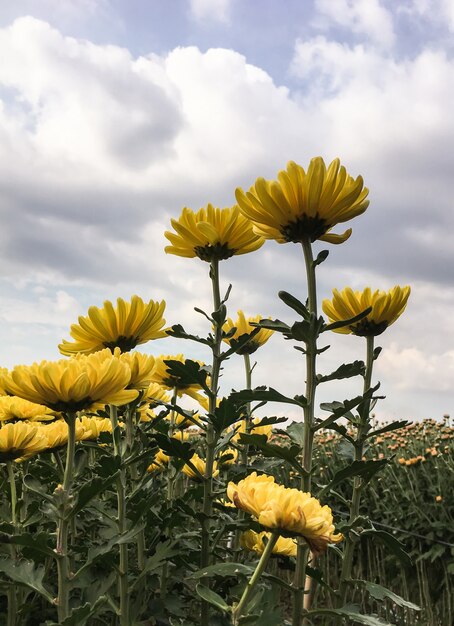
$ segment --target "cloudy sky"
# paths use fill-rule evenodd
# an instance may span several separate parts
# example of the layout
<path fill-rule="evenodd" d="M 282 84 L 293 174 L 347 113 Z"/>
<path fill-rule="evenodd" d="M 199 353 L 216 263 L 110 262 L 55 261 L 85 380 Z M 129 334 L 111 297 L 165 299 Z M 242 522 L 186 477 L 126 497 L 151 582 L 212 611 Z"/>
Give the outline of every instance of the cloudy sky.
<path fill-rule="evenodd" d="M 167 323 L 183 323 L 188 329 L 203 333 L 205 323 L 192 307 L 210 308 L 210 288 L 206 263 L 164 255 L 164 231 L 184 206 L 233 205 L 235 186 L 249 187 L 259 175 L 274 179 L 290 158 L 304 166 L 317 154 L 329 161 L 338 156 L 354 177 L 361 174 L 370 190 L 371 205 L 365 214 L 352 222 L 353 235 L 343 246 L 330 246 L 330 256 L 318 271 L 320 297 L 329 297 L 332 287 L 379 288 L 410 284 L 413 290 L 406 313 L 379 340 L 384 349 L 375 369 L 385 397 L 375 411 L 383 418 L 439 418 L 454 411 L 454 256 L 453 237 L 454 159 L 454 0 L 100 0 L 3 0 L 0 6 L 0 366 L 59 358 L 57 343 L 68 336 L 69 326 L 91 306 L 137 293 L 145 299 L 167 299 Z M 229 309 L 292 320 L 276 295 L 281 288 L 305 299 L 304 261 L 297 245 L 268 242 L 259 252 L 231 259 L 222 264 L 222 285 L 234 284 Z M 304 377 L 302 357 L 278 336 L 259 352 L 254 382 L 272 385 L 289 395 L 303 391 Z M 355 337 L 331 335 L 331 348 L 320 360 L 320 371 L 327 373 L 343 361 L 364 357 L 364 341 Z M 341 400 L 360 392 L 360 380 L 321 386 L 318 400 Z M 184 351 L 188 357 L 208 358 L 198 347 L 162 339 L 143 348 L 153 353 Z M 242 387 L 242 362 L 230 360 L 224 372 L 223 390 Z"/>

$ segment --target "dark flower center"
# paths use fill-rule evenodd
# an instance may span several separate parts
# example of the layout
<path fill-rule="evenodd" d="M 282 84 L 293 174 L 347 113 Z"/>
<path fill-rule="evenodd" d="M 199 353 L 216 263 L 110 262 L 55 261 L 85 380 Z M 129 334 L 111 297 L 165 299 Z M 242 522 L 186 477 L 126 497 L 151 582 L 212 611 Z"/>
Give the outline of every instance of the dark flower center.
<path fill-rule="evenodd" d="M 55 411 L 67 413 L 75 413 L 79 411 L 83 410 L 91 406 L 94 401 L 88 396 L 78 401 L 59 401 L 53 405 L 47 404 L 47 406 Z"/>
<path fill-rule="evenodd" d="M 384 321 L 377 323 L 372 320 L 368 320 L 366 316 L 366 318 L 355 324 L 349 327 L 353 334 L 357 336 L 377 336 L 381 334 L 385 331 L 388 326 L 388 321 Z"/>
<path fill-rule="evenodd" d="M 280 231 L 287 242 L 299 243 L 309 237 L 312 243 L 314 242 L 327 232 L 332 227 L 326 221 L 318 216 L 310 217 L 306 215 L 303 215 L 296 220 L 288 223 L 281 227 Z"/>
<path fill-rule="evenodd" d="M 210 262 L 216 260 L 223 260 L 227 259 L 231 257 L 235 254 L 236 250 L 229 248 L 227 244 L 216 243 L 215 245 L 197 246 L 194 249 L 194 251 L 199 258 L 204 261 Z"/>
<path fill-rule="evenodd" d="M 119 336 L 115 341 L 109 342 L 102 342 L 105 347 L 110 349 L 113 354 L 116 347 L 120 348 L 121 352 L 128 352 L 135 348 L 138 342 L 138 337 L 132 336 L 128 337 L 124 336 Z"/>

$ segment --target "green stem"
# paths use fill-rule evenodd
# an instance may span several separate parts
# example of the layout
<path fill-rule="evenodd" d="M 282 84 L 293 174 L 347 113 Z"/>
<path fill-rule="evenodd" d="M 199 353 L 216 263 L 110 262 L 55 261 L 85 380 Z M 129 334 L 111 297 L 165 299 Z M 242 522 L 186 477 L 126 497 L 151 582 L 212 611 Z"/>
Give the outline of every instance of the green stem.
<path fill-rule="evenodd" d="M 119 555 L 118 584 L 120 600 L 120 626 L 129 626 L 129 597 L 128 574 L 128 544 L 123 543 L 119 545 Z M 117 524 L 118 534 L 121 535 L 126 532 L 127 528 L 126 515 L 126 472 L 120 465 L 120 470 L 119 475 L 116 480 L 117 500 Z M 110 405 L 110 417 L 112 425 L 112 429 L 114 450 L 114 455 L 119 456 L 121 463 L 123 459 L 121 440 L 121 434 L 118 422 L 118 414 L 116 406 Z"/>
<path fill-rule="evenodd" d="M 68 436 L 66 460 L 64 471 L 63 484 L 55 490 L 60 500 L 59 515 L 57 530 L 57 544 L 56 548 L 57 560 L 58 588 L 58 618 L 60 622 L 69 617 L 70 583 L 71 574 L 70 569 L 70 558 L 68 552 L 68 539 L 69 521 L 71 518 L 71 507 L 70 503 L 74 469 L 74 463 L 76 436 L 76 413 L 69 412 L 65 415 L 65 419 L 68 425 Z"/>
<path fill-rule="evenodd" d="M 232 611 L 232 621 L 234 626 L 237 626 L 249 599 L 259 579 L 266 567 L 275 545 L 279 537 L 278 532 L 273 532 L 268 541 L 254 572 L 245 589 L 239 602 Z"/>
<path fill-rule="evenodd" d="M 252 373 L 250 359 L 250 354 L 243 354 L 245 369 L 246 389 L 252 389 Z M 245 431 L 248 435 L 252 428 L 251 404 L 249 402 L 246 407 L 246 424 Z M 243 444 L 242 453 L 242 461 L 247 470 L 248 463 L 249 444 Z"/>
<path fill-rule="evenodd" d="M 168 566 L 168 560 L 162 565 L 160 585 L 160 597 L 161 599 L 165 598 L 167 590 Z M 170 467 L 167 476 L 167 500 L 169 507 L 173 501 L 174 489 L 175 475 L 171 473 Z M 176 414 L 175 410 L 171 410 L 170 415 L 170 423 L 168 433 L 169 439 L 173 436 L 175 429 L 175 422 Z M 171 406 L 176 406 L 178 395 L 178 391 L 177 387 L 174 387 L 171 400 Z M 169 528 L 165 528 L 165 533 L 169 532 Z"/>
<path fill-rule="evenodd" d="M 17 516 L 17 494 L 16 485 L 13 466 L 10 460 L 7 464 L 7 471 L 10 490 L 11 506 L 11 520 L 14 530 L 14 534 L 18 533 Z M 8 592 L 7 626 L 15 626 L 16 622 L 17 608 L 17 588 L 15 584 L 11 582 Z M 13 544 L 11 547 L 11 556 L 13 560 L 17 560 L 17 550 Z"/>
<path fill-rule="evenodd" d="M 347 537 L 343 554 L 341 575 L 340 580 L 340 598 L 343 606 L 347 599 L 348 586 L 352 573 L 355 542 L 349 534 Z M 359 408 L 360 422 L 358 427 L 355 445 L 355 461 L 361 461 L 364 453 L 364 445 L 370 425 L 370 407 L 371 399 L 367 398 L 361 404 Z M 367 336 L 366 366 L 363 389 L 363 395 L 370 391 L 371 385 L 374 355 L 374 336 Z M 363 488 L 363 483 L 361 477 L 354 477 L 352 500 L 350 505 L 349 520 L 349 524 L 352 524 L 359 514 L 360 510 L 361 496 Z"/>
<path fill-rule="evenodd" d="M 202 509 L 203 513 L 201 535 L 201 568 L 207 567 L 210 563 L 210 522 L 212 515 L 213 488 L 212 488 L 214 457 L 217 438 L 213 425 L 209 422 L 206 429 L 206 452 L 204 482 L 203 505 Z M 215 321 L 214 326 L 214 341 L 212 347 L 212 364 L 211 381 L 209 397 L 209 413 L 213 414 L 216 408 L 219 379 L 221 364 L 222 323 Z M 221 303 L 219 277 L 219 260 L 213 260 L 210 265 L 210 276 L 212 284 L 213 302 L 213 308 L 214 312 L 220 311 Z M 209 604 L 202 599 L 201 610 L 201 626 L 209 626 Z"/>
<path fill-rule="evenodd" d="M 317 337 L 313 335 L 305 345 L 306 353 L 305 357 L 306 363 L 306 384 L 305 395 L 307 402 L 303 410 L 304 416 L 303 445 L 301 463 L 305 472 L 301 479 L 301 491 L 310 492 L 311 486 L 312 450 L 314 433 L 313 428 L 315 404 L 316 374 Z M 296 567 L 294 577 L 294 602 L 292 626 L 300 626 L 302 622 L 307 561 L 309 556 L 309 550 L 305 542 L 298 542 Z M 308 294 L 308 310 L 315 319 L 317 315 L 317 300 L 315 268 L 314 264 L 311 241 L 308 237 L 302 243 L 306 271 Z"/>

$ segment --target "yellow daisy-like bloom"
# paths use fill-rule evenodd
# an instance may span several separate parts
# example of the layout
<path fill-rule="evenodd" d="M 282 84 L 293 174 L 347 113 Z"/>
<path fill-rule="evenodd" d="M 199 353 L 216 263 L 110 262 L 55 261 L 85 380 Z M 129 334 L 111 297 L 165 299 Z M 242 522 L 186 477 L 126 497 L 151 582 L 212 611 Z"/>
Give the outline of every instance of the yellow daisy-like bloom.
<path fill-rule="evenodd" d="M 0 367 L 0 381 L 2 377 L 2 376 L 6 376 L 8 373 L 8 369 L 6 368 Z M 2 387 L 1 382 L 0 384 L 0 397 L 3 396 L 7 395 L 7 394 L 6 390 Z"/>
<path fill-rule="evenodd" d="M 78 355 L 68 360 L 44 361 L 27 366 L 17 366 L 5 376 L 1 376 L 0 381 L 8 393 L 48 407 L 54 411 L 75 412 L 89 408 L 97 403 L 123 405 L 133 401 L 137 397 L 138 391 L 126 389 L 130 381 L 131 373 L 129 366 L 113 356 L 108 348 L 91 355 Z"/>
<path fill-rule="evenodd" d="M 345 334 L 353 334 L 359 336 L 376 336 L 382 333 L 399 318 L 406 306 L 410 293 L 410 286 L 402 287 L 396 286 L 388 292 L 377 290 L 373 293 L 369 287 L 362 291 L 354 291 L 348 287 L 344 288 L 341 292 L 333 288 L 333 300 L 325 299 L 322 304 L 323 310 L 331 323 L 349 319 L 372 307 L 372 311 L 359 321 L 347 326 L 335 329 L 334 332 Z"/>
<path fill-rule="evenodd" d="M 26 422 L 18 422 L 16 423 L 9 423 L 5 424 L 0 427 L 0 462 L 4 463 L 12 460 L 21 461 L 26 459 L 46 449 L 47 447 L 47 440 L 42 433 L 42 427 L 37 424 L 30 424 Z"/>
<path fill-rule="evenodd" d="M 262 554 L 265 548 L 264 539 L 270 540 L 272 534 L 265 532 L 257 533 L 249 529 L 240 536 L 240 546 L 256 553 Z M 291 538 L 283 537 L 279 537 L 271 553 L 292 557 L 296 557 L 297 553 L 297 543 Z"/>
<path fill-rule="evenodd" d="M 12 396 L 0 396 L 0 421 L 14 421 L 19 420 L 38 421 L 50 421 L 56 418 L 56 412 L 43 405 L 33 403 L 18 397 Z M 7 369 L 3 372 L 7 375 Z"/>
<path fill-rule="evenodd" d="M 129 366 L 131 371 L 131 379 L 128 385 L 128 389 L 132 389 L 143 390 L 148 388 L 150 384 L 153 370 L 155 366 L 155 358 L 151 355 L 144 354 L 136 352 L 121 352 L 120 348 L 116 347 L 114 351 L 114 355 Z"/>
<path fill-rule="evenodd" d="M 363 186 L 363 180 L 360 175 L 354 180 L 340 164 L 339 159 L 335 159 L 327 168 L 321 156 L 311 160 L 307 173 L 302 167 L 291 161 L 287 164 L 287 169 L 279 172 L 277 181 L 269 181 L 259 177 L 247 193 L 240 189 L 236 189 L 236 198 L 243 214 L 254 223 L 254 231 L 266 239 L 273 239 L 280 243 L 310 241 L 320 240 L 335 244 L 344 242 L 351 235 L 351 228 L 340 235 L 329 232 L 336 224 L 345 222 L 364 212 L 369 203 L 366 199 L 369 190 Z"/>
<path fill-rule="evenodd" d="M 238 458 L 238 450 L 235 448 L 227 448 L 219 455 L 218 460 L 219 465 L 223 468 L 234 465 Z"/>
<path fill-rule="evenodd" d="M 187 385 L 179 377 L 171 375 L 171 374 L 165 361 L 171 360 L 178 361 L 182 363 L 186 360 L 182 354 L 155 357 L 155 367 L 152 376 L 152 382 L 157 384 L 166 389 L 172 390 L 177 389 L 177 396 L 188 395 L 203 405 L 206 400 L 204 396 L 199 393 L 202 389 L 200 385 L 196 384 Z M 202 366 L 203 366 L 203 362 L 197 361 Z"/>
<path fill-rule="evenodd" d="M 104 418 L 83 416 L 76 420 L 76 426 L 81 425 L 84 430 L 84 434 L 81 440 L 93 440 L 98 439 L 101 433 L 105 432 L 112 433 L 112 421 L 108 418 Z M 76 437 L 77 439 L 77 432 Z"/>
<path fill-rule="evenodd" d="M 325 551 L 329 543 L 336 543 L 343 539 L 342 534 L 335 534 L 331 509 L 327 506 L 322 506 L 319 501 L 308 493 L 302 492 L 296 489 L 291 489 L 275 483 L 274 477 L 263 475 L 258 476 L 255 471 L 237 484 L 230 482 L 226 494 L 236 507 L 253 515 L 262 526 L 269 530 L 276 530 L 285 536 L 302 536 L 315 554 Z"/>
<path fill-rule="evenodd" d="M 260 418 L 254 418 L 252 427 L 249 434 L 260 435 L 265 435 L 268 440 L 272 433 L 272 424 L 260 426 L 255 425 L 260 423 Z M 241 433 L 247 433 L 247 424 L 246 420 L 242 420 L 240 426 L 235 434 L 232 439 L 234 441 L 239 441 Z"/>
<path fill-rule="evenodd" d="M 62 354 L 69 356 L 79 353 L 90 354 L 108 347 L 113 352 L 117 346 L 123 352 L 131 351 L 136 345 L 155 339 L 167 337 L 165 330 L 161 330 L 165 323 L 163 316 L 165 305 L 164 301 L 159 303 L 151 300 L 146 304 L 139 296 L 133 295 L 129 303 L 118 297 L 116 307 L 109 301 L 105 301 L 102 309 L 92 305 L 89 309 L 87 316 L 80 316 L 77 324 L 71 325 L 70 334 L 75 341 L 72 342 L 65 340 L 59 345 L 59 349 Z"/>
<path fill-rule="evenodd" d="M 67 445 L 68 441 L 68 425 L 63 418 L 49 424 L 40 425 L 41 431 L 39 431 L 43 434 L 47 441 L 46 450 L 49 451 L 55 450 Z M 80 422 L 80 420 L 76 420 L 75 429 L 75 437 L 76 441 L 82 441 L 87 438 L 86 435 L 86 431 L 84 427 Z"/>
<path fill-rule="evenodd" d="M 165 247 L 165 252 L 179 256 L 191 258 L 197 257 L 204 261 L 224 260 L 233 256 L 255 251 L 263 245 L 264 239 L 253 231 L 251 222 L 242 215 L 238 207 L 220 209 L 208 204 L 207 208 L 202 208 L 196 213 L 188 208 L 184 208 L 179 219 L 172 219 L 171 224 L 176 233 L 165 231 L 165 237 L 173 244 Z"/>
<path fill-rule="evenodd" d="M 225 333 L 229 332 L 232 328 L 236 328 L 235 334 L 228 338 L 224 338 L 225 342 L 231 345 L 232 339 L 237 341 L 246 335 L 250 335 L 255 329 L 255 327 L 251 325 L 251 322 L 259 323 L 263 318 L 259 316 L 245 318 L 243 311 L 239 310 L 238 313 L 238 318 L 235 322 L 229 317 L 223 327 Z M 268 341 L 274 331 L 265 329 L 261 329 L 252 337 L 253 338 L 240 348 L 235 351 L 239 354 L 251 354 Z"/>
<path fill-rule="evenodd" d="M 171 458 L 160 449 L 156 454 L 152 463 L 148 466 L 147 471 L 149 473 L 157 471 L 163 471 L 168 465 Z"/>
<path fill-rule="evenodd" d="M 189 465 L 185 464 L 182 468 L 183 473 L 192 479 L 201 481 L 201 476 L 204 476 L 205 472 L 206 466 L 205 460 L 201 459 L 197 453 L 194 453 L 190 460 L 191 462 L 196 468 L 200 474 L 196 473 Z M 215 477 L 219 474 L 219 470 L 216 462 L 214 462 L 213 467 L 213 471 L 212 476 Z"/>

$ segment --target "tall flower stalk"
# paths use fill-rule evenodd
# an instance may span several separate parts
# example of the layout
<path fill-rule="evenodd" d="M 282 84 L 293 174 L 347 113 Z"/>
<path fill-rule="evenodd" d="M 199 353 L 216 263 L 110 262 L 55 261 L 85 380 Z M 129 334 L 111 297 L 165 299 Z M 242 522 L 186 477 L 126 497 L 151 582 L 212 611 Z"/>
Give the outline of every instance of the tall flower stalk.
<path fill-rule="evenodd" d="M 205 435 L 206 439 L 206 458 L 203 488 L 203 498 L 202 513 L 203 511 L 201 546 L 201 568 L 207 567 L 210 563 L 210 525 L 212 513 L 213 489 L 213 471 L 217 438 L 214 426 L 208 421 Z M 221 308 L 221 303 L 219 277 L 219 262 L 216 258 L 210 262 L 210 276 L 212 285 L 213 307 L 214 317 L 213 315 L 214 329 L 212 347 L 212 366 L 208 410 L 209 414 L 214 414 L 216 408 L 221 362 L 222 327 L 224 320 L 219 318 L 219 312 Z M 201 626 L 209 626 L 209 604 L 202 600 L 201 619 Z"/>
<path fill-rule="evenodd" d="M 305 393 L 306 403 L 303 409 L 304 420 L 303 445 L 301 456 L 301 464 L 304 470 L 301 480 L 301 490 L 305 492 L 311 492 L 312 449 L 313 445 L 314 431 L 313 427 L 315 402 L 316 382 L 317 337 L 315 333 L 311 333 L 305 344 L 306 378 L 306 388 Z M 296 564 L 293 583 L 294 589 L 294 598 L 292 626 L 300 626 L 304 608 L 304 598 L 306 574 L 306 569 L 310 551 L 307 543 L 299 539 L 298 542 Z M 307 302 L 308 311 L 312 320 L 317 320 L 317 300 L 315 268 L 310 237 L 305 237 L 302 242 L 306 270 L 308 297 Z"/>
<path fill-rule="evenodd" d="M 17 493 L 16 484 L 13 465 L 11 461 L 7 461 L 7 471 L 11 502 L 11 522 L 15 534 L 17 531 Z M 17 606 L 17 599 L 18 587 L 13 583 L 11 583 L 8 592 L 7 626 L 15 626 L 16 622 Z M 13 559 L 17 559 L 17 552 L 15 546 L 11 546 L 11 555 Z"/>
<path fill-rule="evenodd" d="M 370 426 L 370 397 L 367 396 L 359 408 L 359 422 L 354 446 L 355 448 L 355 461 L 361 461 L 364 453 L 364 446 Z M 348 584 L 351 579 L 355 543 L 352 537 L 347 536 L 345 547 L 343 554 L 342 567 L 340 581 L 340 589 L 342 604 L 346 603 L 348 590 Z M 371 385 L 374 355 L 374 336 L 366 336 L 366 365 L 364 377 L 363 395 L 365 395 L 371 390 Z M 348 524 L 353 524 L 359 514 L 360 510 L 361 495 L 365 483 L 361 477 L 357 476 L 354 478 L 352 498 L 350 505 L 349 518 Z"/>

